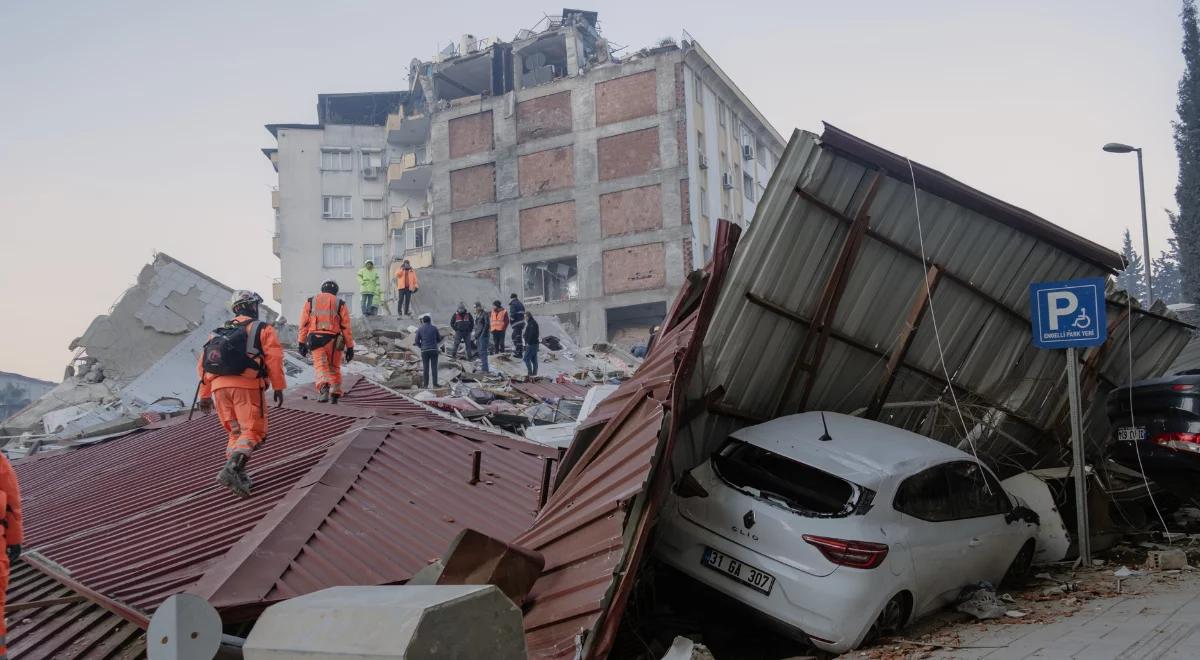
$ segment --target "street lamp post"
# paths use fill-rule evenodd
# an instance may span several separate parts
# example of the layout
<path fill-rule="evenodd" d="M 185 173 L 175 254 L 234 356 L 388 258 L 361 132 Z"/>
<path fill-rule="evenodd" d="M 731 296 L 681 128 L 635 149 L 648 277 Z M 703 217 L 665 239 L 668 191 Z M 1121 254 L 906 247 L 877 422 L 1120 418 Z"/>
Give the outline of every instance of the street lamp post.
<path fill-rule="evenodd" d="M 1148 228 L 1145 195 L 1142 149 L 1121 143 L 1108 143 L 1103 146 L 1103 150 L 1110 153 L 1123 153 L 1136 152 L 1137 156 L 1143 240 L 1144 250 L 1144 275 L 1148 301 L 1146 303 L 1147 308 L 1154 303 L 1154 299 L 1152 287 L 1151 260 L 1148 237 Z"/>

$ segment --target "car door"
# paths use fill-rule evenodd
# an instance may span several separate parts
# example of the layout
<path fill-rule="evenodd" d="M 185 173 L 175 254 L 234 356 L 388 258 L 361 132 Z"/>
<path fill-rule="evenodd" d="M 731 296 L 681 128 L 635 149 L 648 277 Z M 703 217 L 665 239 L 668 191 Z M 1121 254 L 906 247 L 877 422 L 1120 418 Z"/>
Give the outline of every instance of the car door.
<path fill-rule="evenodd" d="M 1015 532 L 1006 518 L 1012 507 L 1010 498 L 987 468 L 975 461 L 957 461 L 946 466 L 950 494 L 956 505 L 966 548 L 967 548 L 960 587 L 978 583 L 984 580 L 996 582 L 1004 575 L 1009 564 L 1018 551 L 1023 537 Z"/>
<path fill-rule="evenodd" d="M 957 519 L 957 507 L 952 497 L 947 474 L 949 463 L 928 468 L 905 479 L 898 488 L 892 506 L 902 514 L 901 521 L 912 560 L 914 579 L 914 609 L 918 616 L 939 607 L 955 598 L 961 586 L 961 574 L 968 561 L 967 538 L 970 530 L 965 530 L 963 521 Z"/>

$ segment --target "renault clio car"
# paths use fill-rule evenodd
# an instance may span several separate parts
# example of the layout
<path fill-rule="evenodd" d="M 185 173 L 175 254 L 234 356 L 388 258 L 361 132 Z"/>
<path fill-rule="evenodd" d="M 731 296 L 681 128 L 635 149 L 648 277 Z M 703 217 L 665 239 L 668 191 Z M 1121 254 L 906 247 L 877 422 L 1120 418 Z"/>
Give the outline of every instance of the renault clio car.
<path fill-rule="evenodd" d="M 664 510 L 654 551 L 659 560 L 752 609 L 786 631 L 830 652 L 846 652 L 873 635 L 896 631 L 914 619 L 955 600 L 963 588 L 985 580 L 998 584 L 1010 572 L 1024 572 L 1032 561 L 1038 524 L 1036 515 L 1004 490 L 992 472 L 971 455 L 940 442 L 884 424 L 829 412 L 807 412 L 734 431 L 708 461 L 683 474 Z"/>

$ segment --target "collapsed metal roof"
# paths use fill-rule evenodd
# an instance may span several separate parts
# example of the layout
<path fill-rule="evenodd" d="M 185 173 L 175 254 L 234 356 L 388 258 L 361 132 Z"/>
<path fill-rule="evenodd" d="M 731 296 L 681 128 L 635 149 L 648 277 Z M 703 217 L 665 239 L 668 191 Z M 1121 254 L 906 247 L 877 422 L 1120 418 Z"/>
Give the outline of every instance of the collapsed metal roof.
<path fill-rule="evenodd" d="M 455 535 L 467 526 L 507 541 L 531 525 L 539 503 L 539 486 L 548 461 L 558 458 L 558 451 L 447 417 L 363 380 L 351 378 L 346 396 L 338 406 L 308 402 L 292 389 L 282 408 L 270 408 L 270 435 L 250 463 L 256 494 L 240 500 L 216 484 L 213 478 L 223 461 L 225 435 L 213 416 L 163 425 L 83 449 L 16 463 L 24 497 L 29 564 L 50 577 L 86 588 L 91 599 L 143 628 L 156 607 L 171 594 L 189 590 L 210 599 L 227 622 L 251 619 L 269 603 L 331 586 L 400 583 L 441 555 Z M 471 484 L 473 453 L 480 454 L 480 481 Z"/>

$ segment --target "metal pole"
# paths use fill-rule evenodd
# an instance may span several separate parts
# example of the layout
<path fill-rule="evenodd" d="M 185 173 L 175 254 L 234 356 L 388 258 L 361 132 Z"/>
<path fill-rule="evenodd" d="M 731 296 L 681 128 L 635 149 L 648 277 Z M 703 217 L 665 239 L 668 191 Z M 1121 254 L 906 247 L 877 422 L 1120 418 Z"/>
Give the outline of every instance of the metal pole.
<path fill-rule="evenodd" d="M 1083 441 L 1079 384 L 1079 368 L 1075 348 L 1066 348 L 1068 390 L 1070 409 L 1070 421 L 1073 461 L 1073 473 L 1075 491 L 1076 533 L 1078 553 L 1083 566 L 1091 566 L 1091 555 L 1087 513 L 1087 483 L 1085 465 L 1085 454 Z"/>
<path fill-rule="evenodd" d="M 1138 164 L 1140 198 L 1144 252 L 1144 275 L 1147 294 L 1147 300 L 1144 307 L 1148 308 L 1155 302 L 1152 287 L 1152 276 L 1151 272 L 1152 262 L 1148 238 L 1148 228 L 1142 156 L 1142 148 L 1136 149 Z"/>

